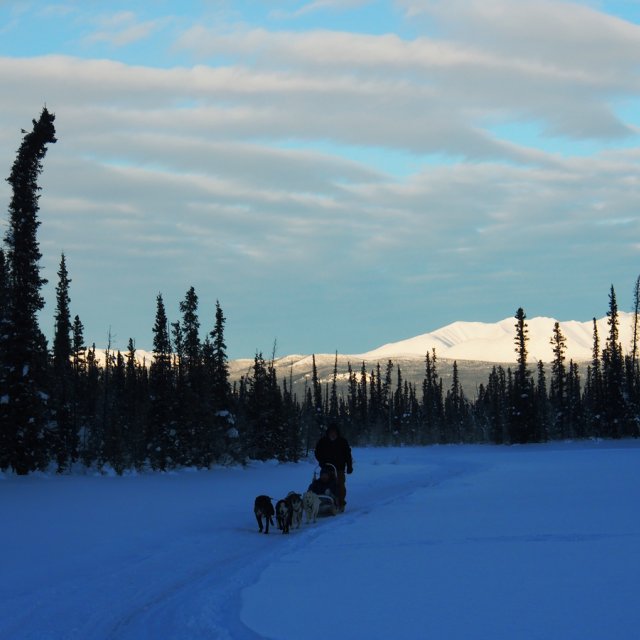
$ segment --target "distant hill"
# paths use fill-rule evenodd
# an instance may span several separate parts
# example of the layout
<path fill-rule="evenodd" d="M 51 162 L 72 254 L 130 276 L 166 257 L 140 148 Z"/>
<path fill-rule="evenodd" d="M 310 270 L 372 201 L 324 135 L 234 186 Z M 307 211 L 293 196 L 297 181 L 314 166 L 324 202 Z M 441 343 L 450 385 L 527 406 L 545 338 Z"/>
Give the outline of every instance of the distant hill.
<path fill-rule="evenodd" d="M 420 385 L 424 376 L 424 361 L 426 353 L 435 349 L 438 360 L 438 369 L 446 389 L 451 379 L 453 362 L 457 360 L 461 382 L 468 397 L 473 398 L 480 383 L 485 383 L 493 365 L 512 366 L 516 360 L 514 347 L 515 318 L 507 318 L 496 323 L 456 322 L 429 333 L 383 345 L 363 354 L 338 355 L 338 383 L 342 388 L 347 380 L 349 363 L 359 376 L 363 361 L 368 374 L 380 363 L 383 372 L 389 359 L 394 363 L 394 386 L 397 381 L 397 366 L 401 368 L 403 379 Z M 580 369 L 582 374 L 586 374 L 586 364 L 592 359 L 593 337 L 593 322 L 560 321 L 561 330 L 567 341 L 567 362 L 571 359 L 584 365 Z M 549 363 L 553 357 L 550 343 L 555 319 L 543 317 L 527 319 L 529 340 L 527 344 L 528 360 L 533 368 L 539 359 Z M 303 397 L 306 385 L 311 383 L 312 355 L 289 355 L 277 359 L 275 363 L 279 379 L 289 378 L 299 399 Z M 620 312 L 619 335 L 624 352 L 630 351 L 633 332 L 633 313 Z M 326 384 L 332 381 L 335 354 L 316 354 L 316 365 L 321 383 Z M 238 359 L 229 362 L 231 380 L 236 381 L 250 372 L 254 359 Z M 596 320 L 602 349 L 608 333 L 607 317 Z M 138 349 L 137 358 L 149 366 L 154 358 L 152 353 Z M 97 350 L 98 362 L 104 364 L 104 350 Z"/>
<path fill-rule="evenodd" d="M 400 341 L 386 344 L 363 354 L 338 355 L 338 383 L 342 388 L 346 383 L 349 364 L 359 375 L 363 361 L 369 373 L 380 363 L 383 373 L 388 359 L 394 362 L 394 386 L 397 380 L 397 366 L 401 368 L 403 379 L 420 385 L 424 377 L 424 362 L 426 353 L 435 349 L 438 360 L 438 370 L 446 389 L 451 379 L 453 362 L 457 361 L 461 383 L 468 397 L 473 398 L 480 383 L 486 383 L 489 373 L 494 365 L 512 366 L 516 361 L 514 342 L 515 334 L 515 318 L 508 318 L 496 323 L 455 322 L 438 330 Z M 579 368 L 582 375 L 586 374 L 586 364 L 592 359 L 593 339 L 593 322 L 560 321 L 561 330 L 567 341 L 567 362 L 571 359 L 584 365 Z M 533 368 L 539 360 L 549 363 L 553 358 L 550 341 L 556 319 L 537 316 L 527 320 L 529 340 L 527 344 L 528 360 Z M 312 372 L 312 355 L 290 355 L 277 359 L 275 363 L 279 379 L 290 379 L 299 399 L 303 397 L 306 386 L 310 385 Z M 621 312 L 619 316 L 619 336 L 624 352 L 629 351 L 632 342 L 633 314 Z M 321 383 L 326 384 L 332 381 L 335 354 L 316 354 L 316 365 Z M 252 358 L 230 361 L 231 380 L 237 380 L 249 372 L 253 363 Z M 608 332 L 607 317 L 596 320 L 602 349 Z"/>
<path fill-rule="evenodd" d="M 515 362 L 514 340 L 515 336 L 515 318 L 508 318 L 496 323 L 466 322 L 456 322 L 435 331 L 415 337 L 384 345 L 358 357 L 362 359 L 394 358 L 412 356 L 423 356 L 435 348 L 439 357 L 461 361 L 479 361 L 501 363 Z M 592 357 L 593 341 L 593 322 L 560 321 L 561 330 L 567 341 L 567 360 L 572 359 L 577 362 L 589 361 Z M 531 362 L 550 362 L 553 358 L 550 340 L 555 322 L 554 318 L 536 317 L 527 320 L 529 340 L 527 344 L 528 355 Z M 629 349 L 632 341 L 633 313 L 619 313 L 620 341 L 625 351 Z M 608 332 L 607 317 L 596 320 L 601 344 L 603 344 Z"/>

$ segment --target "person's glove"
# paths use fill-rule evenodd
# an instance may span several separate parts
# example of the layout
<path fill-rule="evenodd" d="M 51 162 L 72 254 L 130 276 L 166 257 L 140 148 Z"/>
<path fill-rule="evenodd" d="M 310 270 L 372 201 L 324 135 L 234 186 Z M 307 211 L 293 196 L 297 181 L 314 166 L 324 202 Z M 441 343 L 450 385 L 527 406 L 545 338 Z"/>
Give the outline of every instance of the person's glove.
<path fill-rule="evenodd" d="M 347 468 L 347 474 L 352 474 L 353 470 L 353 466 L 352 465 L 348 465 Z"/>

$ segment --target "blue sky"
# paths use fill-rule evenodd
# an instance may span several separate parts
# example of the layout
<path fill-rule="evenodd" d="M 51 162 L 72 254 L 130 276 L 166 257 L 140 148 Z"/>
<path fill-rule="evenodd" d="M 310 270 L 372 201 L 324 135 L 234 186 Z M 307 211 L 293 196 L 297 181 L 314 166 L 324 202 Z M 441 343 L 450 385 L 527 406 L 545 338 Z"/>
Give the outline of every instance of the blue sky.
<path fill-rule="evenodd" d="M 621 309 L 631 307 L 633 285 L 640 271 L 640 2 L 560 2 L 540 0 L 347 0 L 212 2 L 0 2 L 0 158 L 8 175 L 21 134 L 45 103 L 57 116 L 58 143 L 48 153 L 42 178 L 41 243 L 49 304 L 42 316 L 42 328 L 50 334 L 57 265 L 64 250 L 72 279 L 72 311 L 84 321 L 87 340 L 103 346 L 111 329 L 116 348 L 124 349 L 130 336 L 141 349 L 150 349 L 157 293 L 162 292 L 171 320 L 179 319 L 178 305 L 190 285 L 199 293 L 202 329 L 211 327 L 216 298 L 228 317 L 227 340 L 231 357 L 250 357 L 258 350 L 277 353 L 361 352 L 460 320 L 498 321 L 522 306 L 528 315 L 583 320 L 606 313 L 609 285 L 615 285 Z M 8 205 L 9 193 L 3 181 L 0 195 Z"/>

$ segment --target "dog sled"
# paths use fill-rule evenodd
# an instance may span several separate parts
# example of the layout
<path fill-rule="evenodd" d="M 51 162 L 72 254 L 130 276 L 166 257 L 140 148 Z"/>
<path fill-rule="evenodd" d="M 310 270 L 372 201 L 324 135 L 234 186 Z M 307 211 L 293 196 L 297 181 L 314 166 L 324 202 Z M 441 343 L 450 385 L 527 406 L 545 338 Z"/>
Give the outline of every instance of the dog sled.
<path fill-rule="evenodd" d="M 318 496 L 320 503 L 317 516 L 335 516 L 338 512 L 338 506 L 334 495 L 330 495 L 326 494 L 315 494 Z M 333 484 L 337 483 L 337 471 L 334 465 L 330 464 L 326 464 L 321 467 L 315 467 L 313 475 L 312 484 L 316 482 L 323 470 L 328 471 Z"/>

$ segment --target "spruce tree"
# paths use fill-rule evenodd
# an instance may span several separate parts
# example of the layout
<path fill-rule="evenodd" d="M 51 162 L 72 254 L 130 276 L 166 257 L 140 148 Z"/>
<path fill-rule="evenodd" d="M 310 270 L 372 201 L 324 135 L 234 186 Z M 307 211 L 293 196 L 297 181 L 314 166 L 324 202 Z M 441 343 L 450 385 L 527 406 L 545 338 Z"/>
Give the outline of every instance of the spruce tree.
<path fill-rule="evenodd" d="M 315 354 L 312 354 L 312 392 L 315 428 L 315 432 L 311 438 L 315 440 L 321 435 L 324 428 L 324 416 L 321 384 L 319 380 L 315 357 Z"/>
<path fill-rule="evenodd" d="M 337 389 L 338 367 L 338 352 L 336 351 L 335 355 L 330 394 L 329 409 L 329 419 L 335 422 L 338 418 L 338 398 Z"/>
<path fill-rule="evenodd" d="M 423 393 L 422 404 L 422 412 L 424 420 L 425 436 L 427 443 L 443 442 L 445 437 L 443 430 L 444 426 L 443 413 L 444 415 L 442 388 L 438 375 L 436 350 L 434 348 L 431 354 L 427 353 L 425 357 L 425 374 L 422 389 Z"/>
<path fill-rule="evenodd" d="M 218 300 L 216 300 L 215 325 L 211 334 L 212 352 L 212 367 L 211 390 L 214 411 L 218 412 L 230 410 L 230 393 L 228 359 L 224 333 L 224 329 L 226 321 L 223 311 Z"/>
<path fill-rule="evenodd" d="M 11 464 L 11 459 L 13 435 L 10 431 L 7 412 L 9 397 L 5 394 L 6 390 L 5 384 L 0 377 L 0 468 L 1 470 L 7 469 Z M 4 336 L 8 335 L 9 330 L 8 319 L 8 276 L 4 250 L 0 248 L 0 336 Z M 3 355 L 0 351 L 0 376 L 3 374 Z M 4 346 L 4 340 L 0 337 L 0 346 Z"/>
<path fill-rule="evenodd" d="M 585 421 L 578 364 L 570 360 L 569 367 L 567 374 L 567 387 L 566 391 L 568 420 L 567 421 L 567 437 L 585 437 Z"/>
<path fill-rule="evenodd" d="M 75 315 L 72 327 L 72 376 L 71 399 L 71 416 L 73 428 L 73 432 L 79 436 L 81 424 L 83 420 L 83 411 L 84 389 L 86 385 L 87 372 L 86 351 L 86 346 L 84 343 L 84 327 L 78 315 Z M 80 441 L 78 440 L 77 446 L 80 447 Z"/>
<path fill-rule="evenodd" d="M 446 432 L 445 439 L 449 442 L 462 442 L 466 440 L 466 436 L 469 418 L 467 402 L 460 382 L 457 361 L 454 361 L 453 365 L 451 386 L 446 395 L 444 406 L 445 412 Z"/>
<path fill-rule="evenodd" d="M 359 380 L 357 397 L 358 401 L 358 420 L 360 433 L 368 433 L 370 428 L 369 419 L 369 407 L 368 384 L 366 366 L 365 362 L 362 361 Z"/>
<path fill-rule="evenodd" d="M 631 360 L 633 364 L 634 373 L 637 369 L 638 351 L 640 339 L 640 276 L 637 277 L 634 289 L 634 301 L 633 322 L 632 339 Z"/>
<path fill-rule="evenodd" d="M 109 371 L 110 377 L 108 388 L 108 394 L 105 394 L 105 405 L 106 409 L 104 439 L 104 461 L 112 467 L 120 476 L 125 468 L 131 468 L 131 459 L 129 443 L 129 431 L 125 407 L 125 380 L 126 376 L 125 361 L 120 349 L 116 353 L 109 353 L 108 363 L 105 367 L 105 372 Z"/>
<path fill-rule="evenodd" d="M 173 322 L 171 326 L 171 335 L 173 348 L 172 363 L 173 386 L 171 400 L 171 435 L 173 451 L 172 460 L 175 465 L 193 465 L 192 452 L 193 439 L 191 435 L 192 424 L 190 418 L 191 408 L 187 372 L 187 360 L 185 356 L 183 328 L 181 322 Z"/>
<path fill-rule="evenodd" d="M 609 310 L 607 314 L 607 322 L 609 329 L 602 360 L 603 370 L 603 385 L 605 405 L 605 423 L 606 435 L 615 438 L 619 438 L 626 434 L 626 402 L 623 394 L 624 384 L 624 368 L 622 352 L 622 348 L 619 342 L 619 322 L 617 302 L 614 287 L 611 286 L 609 298 Z"/>
<path fill-rule="evenodd" d="M 145 436 L 144 427 L 146 416 L 145 390 L 143 384 L 142 368 L 138 364 L 135 343 L 130 337 L 126 356 L 123 401 L 123 414 L 128 439 L 126 445 L 131 465 L 139 470 L 143 468 L 146 454 L 145 447 Z"/>
<path fill-rule="evenodd" d="M 54 122 L 55 116 L 44 108 L 38 120 L 33 120 L 33 130 L 25 134 L 8 180 L 13 192 L 9 207 L 9 225 L 5 236 L 7 281 L 6 330 L 0 337 L 0 425 L 8 451 L 3 464 L 9 465 L 20 475 L 46 466 L 49 455 L 47 449 L 48 435 L 46 427 L 48 394 L 46 389 L 47 355 L 46 341 L 39 327 L 37 314 L 45 304 L 40 290 L 46 282 L 39 271 L 41 255 L 37 238 L 40 189 L 38 182 L 48 145 L 56 142 Z"/>
<path fill-rule="evenodd" d="M 102 433 L 101 428 L 102 422 L 99 418 L 98 408 L 101 395 L 101 374 L 96 353 L 95 342 L 86 354 L 86 380 L 83 386 L 83 403 L 82 414 L 83 418 L 81 446 L 81 456 L 86 467 L 90 466 L 99 460 L 102 453 Z"/>
<path fill-rule="evenodd" d="M 549 400 L 547 392 L 547 387 L 545 370 L 543 361 L 539 359 L 537 367 L 537 379 L 535 399 L 535 421 L 539 428 L 538 437 L 538 441 L 545 441 L 549 439 L 550 432 L 549 421 Z"/>
<path fill-rule="evenodd" d="M 268 460 L 278 456 L 278 439 L 274 422 L 272 387 L 272 376 L 263 357 L 259 351 L 255 357 L 251 376 L 249 376 L 246 403 L 247 430 L 249 434 L 249 458 L 261 460 Z"/>
<path fill-rule="evenodd" d="M 489 441 L 499 444 L 504 444 L 507 440 L 507 434 L 509 422 L 509 412 L 508 408 L 509 400 L 509 394 L 506 374 L 502 366 L 494 366 L 489 377 L 486 393 L 486 413 L 487 417 Z"/>
<path fill-rule="evenodd" d="M 566 339 L 562 333 L 559 322 L 555 322 L 553 330 L 553 334 L 550 340 L 553 352 L 552 373 L 549 397 L 552 409 L 552 418 L 553 430 L 552 434 L 554 438 L 564 438 L 568 437 L 568 408 L 566 388 L 567 384 L 567 377 L 566 368 L 564 363 L 566 358 Z"/>
<path fill-rule="evenodd" d="M 380 370 L 378 367 L 378 378 L 376 387 L 378 395 L 378 410 L 379 416 L 378 421 L 390 432 L 393 415 L 391 399 L 392 389 L 392 380 L 393 370 L 395 366 L 391 359 L 386 362 L 384 382 L 380 381 Z"/>
<path fill-rule="evenodd" d="M 149 458 L 153 468 L 163 470 L 174 466 L 178 453 L 175 429 L 172 430 L 172 405 L 171 401 L 173 393 L 172 383 L 171 348 L 167 317 L 162 295 L 158 293 L 157 300 L 156 317 L 153 329 L 153 361 L 150 368 L 149 377 L 150 408 L 149 412 L 147 445 Z"/>
<path fill-rule="evenodd" d="M 70 315 L 70 305 L 69 286 L 71 281 L 68 276 L 64 252 L 61 257 L 58 273 L 58 284 L 56 290 L 56 306 L 52 366 L 53 370 L 52 391 L 52 412 L 56 428 L 54 439 L 54 446 L 59 472 L 63 471 L 78 457 L 78 445 L 76 425 L 74 420 L 73 391 L 74 381 L 72 337 L 72 325 Z"/>
<path fill-rule="evenodd" d="M 198 316 L 198 297 L 193 286 L 185 294 L 185 298 L 180 304 L 180 310 L 182 314 L 182 330 L 184 349 L 184 362 L 189 386 L 196 392 L 200 380 L 201 358 L 201 345 L 199 336 L 200 322 Z"/>
<path fill-rule="evenodd" d="M 519 307 L 515 316 L 516 321 L 515 348 L 517 356 L 517 367 L 513 378 L 511 396 L 510 443 L 527 443 L 535 440 L 535 433 L 536 429 L 533 423 L 534 418 L 533 411 L 533 387 L 527 363 L 527 356 L 528 326 L 526 322 L 526 315 L 523 309 Z"/>
<path fill-rule="evenodd" d="M 626 358 L 627 394 L 628 392 L 629 407 L 632 414 L 630 426 L 631 428 L 630 433 L 637 437 L 640 433 L 640 371 L 638 353 L 640 338 L 640 275 L 636 281 L 634 291 L 634 304 L 633 319 L 632 342 L 631 353 Z"/>
<path fill-rule="evenodd" d="M 201 401 L 203 413 L 203 423 L 207 435 L 205 441 L 206 449 L 203 453 L 203 459 L 208 466 L 217 459 L 236 460 L 240 454 L 240 450 L 231 390 L 224 332 L 225 317 L 217 300 L 214 327 L 205 338 L 202 348 L 202 357 L 203 375 Z"/>
<path fill-rule="evenodd" d="M 604 420 L 604 387 L 602 371 L 602 364 L 600 346 L 600 340 L 595 316 L 592 321 L 593 325 L 593 337 L 592 360 L 588 371 L 584 394 L 584 401 L 587 425 L 586 426 L 587 431 L 586 435 L 593 437 L 603 435 L 602 424 Z"/>

